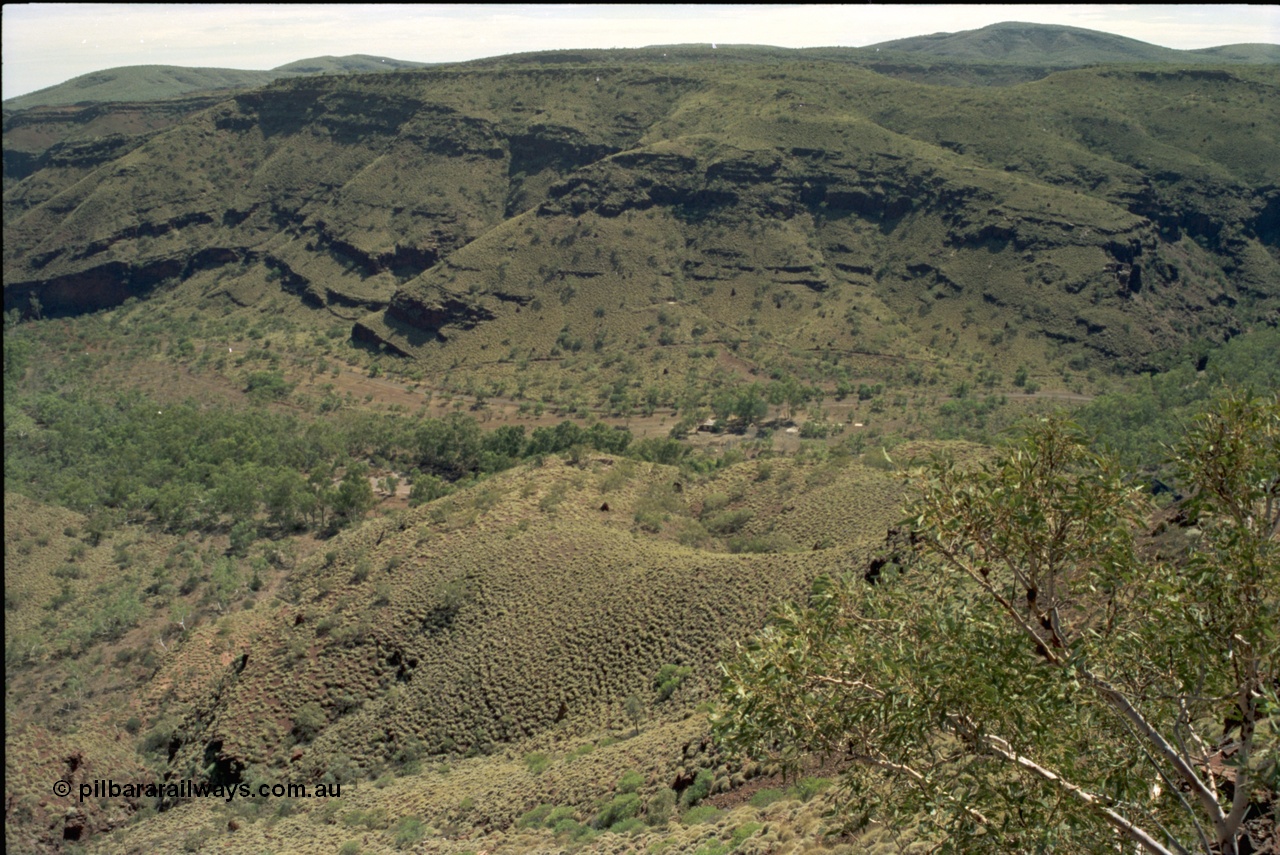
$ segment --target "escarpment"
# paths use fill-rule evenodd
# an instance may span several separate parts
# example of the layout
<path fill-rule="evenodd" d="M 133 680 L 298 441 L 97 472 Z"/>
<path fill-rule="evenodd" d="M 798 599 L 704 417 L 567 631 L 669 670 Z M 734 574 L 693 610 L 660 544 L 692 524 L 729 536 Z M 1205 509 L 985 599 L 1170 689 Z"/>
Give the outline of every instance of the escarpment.
<path fill-rule="evenodd" d="M 1149 355 L 1184 337 L 1179 317 L 1210 325 L 1227 322 L 1231 297 L 1219 281 L 1182 274 L 1189 259 L 1204 248 L 1169 238 L 1164 225 L 1138 209 L 988 169 L 963 170 L 900 151 L 779 147 L 744 150 L 724 145 L 703 155 L 679 145 L 661 144 L 604 157 L 549 186 L 545 200 L 511 230 L 496 230 L 457 252 L 452 267 L 437 268 L 400 286 L 389 308 L 361 321 L 361 336 L 412 356 L 423 352 L 403 335 L 407 327 L 431 334 L 430 342 L 516 312 L 532 301 L 571 300 L 580 281 L 599 292 L 611 282 L 625 306 L 663 300 L 672 287 L 652 285 L 652 273 L 692 286 L 685 299 L 725 326 L 737 322 L 743 306 L 716 306 L 710 298 L 721 285 L 769 296 L 778 308 L 807 294 L 836 295 L 863 288 L 903 312 L 925 312 L 940 300 L 960 300 L 994 308 L 1055 341 L 1080 345 L 1138 371 L 1149 366 Z M 642 222 L 649 230 L 644 265 L 619 260 L 616 224 Z M 624 225 L 621 233 L 638 234 L 638 226 Z M 1255 257 L 1260 269 L 1275 264 Z"/>
<path fill-rule="evenodd" d="M 1172 109 L 1202 110 L 1194 89 L 1210 85 L 1226 103 L 1255 106 L 1266 76 L 1130 76 L 1072 70 L 985 94 L 940 99 L 925 86 L 846 65 L 817 78 L 797 66 L 794 81 L 767 68 L 696 66 L 673 75 L 644 68 L 567 66 L 426 71 L 283 81 L 220 101 L 188 99 L 132 134 L 72 135 L 27 155 L 14 148 L 5 205 L 5 311 L 69 316 L 172 288 L 248 306 L 279 294 L 350 323 L 354 338 L 419 360 L 465 335 L 480 338 L 481 362 L 513 351 L 548 355 L 584 308 L 643 313 L 672 302 L 700 318 L 686 327 L 725 341 L 748 335 L 770 306 L 788 314 L 796 343 L 865 350 L 853 314 L 868 313 L 878 324 L 946 309 L 922 345 L 931 349 L 979 319 L 1144 370 L 1161 349 L 1274 313 L 1280 269 L 1276 172 L 1181 130 L 1144 156 L 1134 147 L 1151 132 L 1101 105 L 1127 87 L 1141 86 L 1153 127 Z M 1242 145 L 1267 148 L 1254 120 L 1236 123 Z M 37 112 L 8 116 L 6 134 L 31 134 Z M 1062 117 L 1029 124 L 1038 109 Z"/>

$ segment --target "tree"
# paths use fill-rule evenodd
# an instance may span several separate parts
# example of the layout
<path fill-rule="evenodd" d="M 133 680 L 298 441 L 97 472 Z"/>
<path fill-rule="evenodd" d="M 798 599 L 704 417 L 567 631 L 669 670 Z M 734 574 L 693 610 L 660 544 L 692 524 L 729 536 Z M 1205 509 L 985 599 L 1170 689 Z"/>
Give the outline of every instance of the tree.
<path fill-rule="evenodd" d="M 263 499 L 267 512 L 272 523 L 286 530 L 296 527 L 299 514 L 304 512 L 308 490 L 306 480 L 296 470 L 280 467 L 270 472 L 264 488 Z"/>
<path fill-rule="evenodd" d="M 931 829 L 951 851 L 1099 851 L 1116 849 L 1122 840 L 1150 854 L 1243 852 L 1244 820 L 1260 782 L 1276 777 L 1280 660 L 1280 395 L 1260 400 L 1229 394 L 1197 422 L 1173 455 L 1201 533 L 1195 548 L 1176 564 L 1149 558 L 1137 543 L 1146 505 L 1109 459 L 1089 451 L 1077 429 L 1057 418 L 1039 422 L 999 458 L 975 468 L 940 460 L 915 474 L 909 511 L 918 560 L 906 571 L 870 586 L 861 577 L 817 582 L 808 608 L 784 607 L 761 635 L 724 666 L 724 708 L 713 721 L 724 743 L 794 765 L 809 751 L 841 752 L 851 763 L 847 782 L 854 824 L 869 822 L 876 808 Z"/>
<path fill-rule="evenodd" d="M 376 503 L 368 474 L 368 467 L 362 463 L 356 463 L 349 466 L 334 495 L 332 504 L 334 512 L 348 522 L 357 520 Z"/>
<path fill-rule="evenodd" d="M 162 485 L 156 493 L 156 498 L 151 507 L 157 519 L 171 531 L 182 531 L 194 522 L 197 514 L 199 502 L 198 488 L 191 484 L 173 480 Z"/>
<path fill-rule="evenodd" d="M 711 402 L 711 407 L 717 418 L 723 421 L 736 417 L 744 427 L 758 421 L 766 415 L 768 404 L 758 384 L 754 383 L 746 386 L 725 388 L 715 395 Z"/>
<path fill-rule="evenodd" d="M 644 714 L 644 706 L 642 701 L 638 695 L 632 694 L 626 698 L 624 705 L 624 709 L 627 716 L 631 721 L 635 729 L 635 735 L 639 736 L 639 726 Z"/>
<path fill-rule="evenodd" d="M 242 520 L 252 517 L 258 509 L 260 488 L 259 486 L 260 474 L 257 467 L 251 463 L 235 466 L 229 465 L 214 476 L 213 500 L 216 508 L 236 520 Z"/>
<path fill-rule="evenodd" d="M 252 399 L 259 401 L 278 400 L 286 397 L 291 393 L 293 387 L 279 371 L 257 371 L 250 374 L 248 378 L 245 390 Z"/>
<path fill-rule="evenodd" d="M 733 412 L 744 424 L 752 424 L 763 418 L 767 412 L 767 403 L 760 391 L 758 384 L 753 384 L 739 391 Z"/>
<path fill-rule="evenodd" d="M 238 557 L 244 557 L 252 545 L 258 538 L 259 532 L 257 523 L 251 519 L 242 519 L 233 524 L 230 533 L 230 553 Z"/>
<path fill-rule="evenodd" d="M 786 377 L 771 384 L 766 391 L 769 404 L 782 407 L 784 418 L 790 418 L 796 408 L 800 407 L 813 397 L 813 390 L 800 383 L 793 377 Z"/>
<path fill-rule="evenodd" d="M 523 455 L 526 443 L 524 425 L 503 425 L 484 437 L 482 441 L 482 446 L 485 451 L 490 452 L 506 462 L 508 466 Z"/>
<path fill-rule="evenodd" d="M 436 474 L 449 480 L 456 480 L 478 469 L 482 441 L 478 424 L 472 419 L 460 413 L 452 413 L 442 420 L 427 419 L 418 429 L 415 436 L 420 468 L 424 471 Z"/>

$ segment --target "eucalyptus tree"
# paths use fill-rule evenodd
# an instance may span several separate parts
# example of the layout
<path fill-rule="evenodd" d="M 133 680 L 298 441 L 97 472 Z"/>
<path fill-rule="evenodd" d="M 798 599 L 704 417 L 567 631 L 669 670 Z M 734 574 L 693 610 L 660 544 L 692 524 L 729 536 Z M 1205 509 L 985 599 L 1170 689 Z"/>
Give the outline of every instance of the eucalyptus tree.
<path fill-rule="evenodd" d="M 860 577 L 819 580 L 806 607 L 788 606 L 724 668 L 723 707 L 712 719 L 724 743 L 796 767 L 809 752 L 834 752 L 848 761 L 846 816 L 853 826 L 879 821 L 917 825 L 951 851 L 1116 851 L 1234 853 L 1248 850 L 1246 820 L 1260 787 L 1276 788 L 1280 674 L 1280 398 L 1226 394 L 1201 416 L 1174 451 L 1172 461 L 1189 496 L 1190 546 L 1165 559 L 1156 555 L 1146 531 L 1151 511 L 1142 492 L 1106 457 L 1090 450 L 1077 428 L 1060 419 L 1042 419 L 999 456 L 973 467 L 942 459 L 912 473 L 910 567 L 869 584 Z"/>

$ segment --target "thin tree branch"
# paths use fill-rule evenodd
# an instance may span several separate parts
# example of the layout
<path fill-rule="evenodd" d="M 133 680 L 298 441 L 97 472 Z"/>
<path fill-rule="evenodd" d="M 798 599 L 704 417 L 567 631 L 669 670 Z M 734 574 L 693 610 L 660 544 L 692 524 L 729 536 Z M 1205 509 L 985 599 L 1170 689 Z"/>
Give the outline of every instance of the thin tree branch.
<path fill-rule="evenodd" d="M 1220 839 L 1225 830 L 1226 817 L 1218 800 L 1183 756 L 1147 721 L 1122 692 L 1087 668 L 1081 668 L 1078 673 L 1101 693 L 1106 701 L 1132 723 L 1140 735 L 1158 751 L 1173 767 L 1181 778 L 1190 788 L 1211 820 Z"/>
<path fill-rule="evenodd" d="M 1198 758 L 1200 762 L 1205 762 L 1211 753 L 1192 722 L 1190 712 L 1186 706 L 1186 696 L 1177 696 L 1177 701 L 1179 709 L 1179 722 L 1187 731 L 1198 752 Z M 1216 799 L 1220 798 L 1214 777 L 1211 773 L 1207 778 L 1207 784 Z M 1180 747 L 1185 755 L 1191 756 L 1191 752 L 1182 743 L 1179 736 Z M 1175 728 L 1175 738 L 1179 734 Z M 1201 684 L 1203 681 L 1203 673 L 1200 679 Z"/>
<path fill-rule="evenodd" d="M 984 745 L 990 752 L 1027 770 L 1054 785 L 1101 814 L 1110 825 L 1154 855 L 1177 855 L 1174 851 L 1161 844 L 1146 831 L 1105 804 L 1100 797 L 1066 780 L 1051 770 L 1013 751 L 1007 741 L 992 735 L 985 735 L 981 738 Z"/>
<path fill-rule="evenodd" d="M 1137 744 L 1148 761 L 1156 771 L 1159 777 L 1184 807 L 1191 819 L 1206 855 L 1212 855 L 1212 848 L 1194 809 L 1179 788 L 1170 779 L 1165 771 L 1151 754 L 1148 748 L 1138 739 Z M 1171 834 L 1165 829 L 1166 835 L 1178 849 L 1185 852 L 1185 848 L 1175 842 Z M 1132 726 L 1131 722 L 1125 722 L 1126 726 L 1132 731 Z M 1213 778 L 1210 774 L 1209 779 L 1210 786 L 1213 787 Z M 1215 787 L 1213 791 L 1216 797 L 1217 791 Z M 1153 820 L 1159 825 L 1158 820 Z"/>
<path fill-rule="evenodd" d="M 1248 808 L 1251 793 L 1248 764 L 1250 760 L 1251 748 L 1255 729 L 1256 709 L 1250 680 L 1241 686 L 1239 703 L 1242 719 L 1239 755 L 1236 767 L 1236 776 L 1233 800 L 1231 811 L 1224 819 L 1224 827 L 1220 835 L 1220 842 L 1234 841 Z"/>
<path fill-rule="evenodd" d="M 821 674 L 814 674 L 811 678 L 817 682 L 835 685 L 847 688 L 853 688 L 862 689 L 877 698 L 883 698 L 886 693 L 860 680 L 848 680 Z"/>

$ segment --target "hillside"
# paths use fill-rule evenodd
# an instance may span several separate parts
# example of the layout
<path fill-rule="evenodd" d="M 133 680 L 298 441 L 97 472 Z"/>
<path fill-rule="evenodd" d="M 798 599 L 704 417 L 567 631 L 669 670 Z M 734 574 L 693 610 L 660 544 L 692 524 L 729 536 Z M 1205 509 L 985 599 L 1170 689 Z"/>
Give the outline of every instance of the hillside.
<path fill-rule="evenodd" d="M 201 92 L 224 91 L 262 86 L 278 78 L 281 74 L 271 71 L 206 68 L 155 65 L 114 68 L 79 76 L 63 83 L 4 101 L 4 109 L 9 112 L 40 106 L 63 106 L 88 102 L 130 102 L 166 99 Z"/>
<path fill-rule="evenodd" d="M 125 154 L 153 134 L 225 99 L 231 91 L 257 88 L 278 79 L 301 76 L 380 72 L 420 67 L 426 64 L 365 55 L 342 57 L 320 57 L 295 61 L 267 71 L 169 66 L 138 66 L 108 69 L 86 75 L 4 102 L 4 186 L 7 194 L 12 185 L 39 170 L 58 175 L 63 180 L 76 180 L 90 168 Z"/>
<path fill-rule="evenodd" d="M 476 67 L 526 66 L 714 63 L 718 65 L 744 63 L 753 65 L 801 60 L 857 64 L 894 76 L 927 77 L 941 85 L 985 85 L 1044 77 L 1048 70 L 1102 64 L 1160 63 L 1190 66 L 1200 64 L 1280 64 L 1280 46 L 1272 44 L 1225 45 L 1195 50 L 1178 50 L 1098 31 L 1069 27 L 1007 22 L 975 30 L 899 39 L 859 48 L 834 47 L 790 49 L 759 45 L 719 45 L 712 51 L 707 44 L 656 45 L 643 48 L 537 51 L 486 58 L 463 64 Z M 294 61 L 269 70 L 252 70 L 149 65 L 112 68 L 81 75 L 54 86 L 4 101 L 5 115 L 36 107 L 67 106 L 75 104 L 154 101 L 205 93 L 254 88 L 291 76 L 362 73 L 423 68 L 433 64 L 366 55 L 316 57 Z"/>
<path fill-rule="evenodd" d="M 1065 67 L 1136 62 L 1189 64 L 1221 62 L 1270 63 L 1280 62 L 1280 45 L 1234 45 L 1187 51 L 1161 47 L 1134 39 L 1082 28 L 1013 22 L 1004 22 L 975 30 L 919 36 L 878 43 L 866 49 L 970 61 L 995 60 L 1021 64 Z"/>
<path fill-rule="evenodd" d="M 747 461 L 692 484 L 677 470 L 602 455 L 575 466 L 553 460 L 498 477 L 479 487 L 356 528 L 285 569 L 280 587 L 220 581 L 221 561 L 188 538 L 147 538 L 121 531 L 85 549 L 86 519 L 8 497 L 6 534 L 11 723 L 7 750 L 22 766 L 9 780 L 21 821 L 10 825 L 10 845 L 49 844 L 71 826 L 86 837 L 118 824 L 123 816 L 85 805 L 69 817 L 47 812 L 37 782 L 65 772 L 77 784 L 110 769 L 168 769 L 191 775 L 210 765 L 219 784 L 274 778 L 349 783 L 386 774 L 414 774 L 428 758 L 484 757 L 524 743 L 548 753 L 627 727 L 622 703 L 632 693 L 642 698 L 662 731 L 688 731 L 678 700 L 705 698 L 726 645 L 759 625 L 777 596 L 798 595 L 818 573 L 864 569 L 892 520 L 896 478 L 866 467 Z M 61 613 L 114 615 L 115 603 L 94 605 L 89 592 L 123 567 L 138 615 L 102 635 L 117 664 L 113 684 L 87 675 L 74 684 L 46 685 L 34 632 L 49 590 L 45 569 L 60 561 L 76 572 L 62 572 Z M 528 782 L 527 806 L 518 799 L 478 799 L 467 821 L 484 830 L 508 829 L 528 808 L 555 797 L 558 774 Z M 668 742 L 643 764 L 646 793 L 672 786 L 679 796 L 695 777 Z M 609 781 L 578 780 L 579 794 L 557 792 L 562 804 L 579 804 L 609 792 Z M 774 541 L 765 553 L 726 550 L 728 532 Z M 659 692 L 653 676 L 668 662 L 690 676 Z M 100 736 L 123 727 L 139 735 L 139 755 Z M 441 827 L 462 798 L 454 791 L 425 821 Z M 39 748 L 74 735 L 74 762 Z M 218 589 L 223 603 L 211 612 L 209 595 Z M 52 643 L 91 646 L 89 637 Z M 729 788 L 717 774 L 713 793 Z"/>
<path fill-rule="evenodd" d="M 365 55 L 353 55 L 344 57 L 319 57 L 294 61 L 270 70 L 251 70 L 154 65 L 111 68 L 76 77 L 62 83 L 4 101 L 5 114 L 40 106 L 64 106 L 83 103 L 130 102 L 165 100 L 195 94 L 260 87 L 280 78 L 303 75 L 375 72 L 420 67 L 426 64 Z"/>
<path fill-rule="evenodd" d="M 1012 24 L 858 50 L 689 45 L 626 51 L 553 51 L 419 69 L 362 57 L 304 59 L 223 91 L 170 92 L 178 72 L 118 78 L 130 101 L 4 107 L 6 850 L 20 852 L 379 852 L 922 853 L 937 843 L 911 825 L 846 832 L 832 814 L 841 759 L 813 756 L 798 775 L 720 749 L 707 723 L 728 655 L 760 629 L 779 600 L 802 600 L 823 574 L 872 582 L 907 559 L 903 471 L 937 454 L 974 462 L 1020 418 L 1067 408 L 1153 492 L 1178 489 L 1161 450 L 1202 402 L 1224 386 L 1275 388 L 1280 376 L 1280 71 L 1267 44 L 1179 53 L 1091 31 Z M 322 797 L 201 798 L 172 794 L 77 798 L 80 786 L 107 778 L 223 786 L 340 786 Z M 1166 495 L 1152 521 L 1151 549 L 1178 556 L 1199 529 Z"/>
<path fill-rule="evenodd" d="M 32 107 L 4 118 L 4 184 L 6 195 L 18 182 L 40 173 L 23 192 L 37 198 L 44 191 L 34 189 L 40 185 L 58 188 L 77 181 L 102 164 L 122 156 L 140 145 L 152 135 L 222 101 L 224 96 L 217 94 L 174 98 L 165 100 L 106 104 L 92 103 L 51 107 Z"/>
<path fill-rule="evenodd" d="M 752 347 L 751 365 L 805 350 L 943 362 L 982 352 L 1001 373 L 1102 360 L 1130 371 L 1150 368 L 1157 353 L 1275 316 L 1277 214 L 1276 73 L 1268 70 L 1065 70 L 1041 81 L 952 97 L 950 90 L 888 78 L 853 67 L 803 65 L 689 69 L 686 73 L 619 67 L 436 71 L 285 81 L 200 111 L 102 163 L 101 142 L 66 147 L 6 193 L 5 309 L 58 315 L 106 307 L 162 289 L 253 305 L 275 293 L 353 322 L 354 336 L 433 365 L 507 373 L 517 360 L 555 360 L 574 342 L 631 351 L 645 346 L 660 361 L 700 346 Z M 989 347 L 992 329 L 1004 330 L 1002 346 Z"/>

